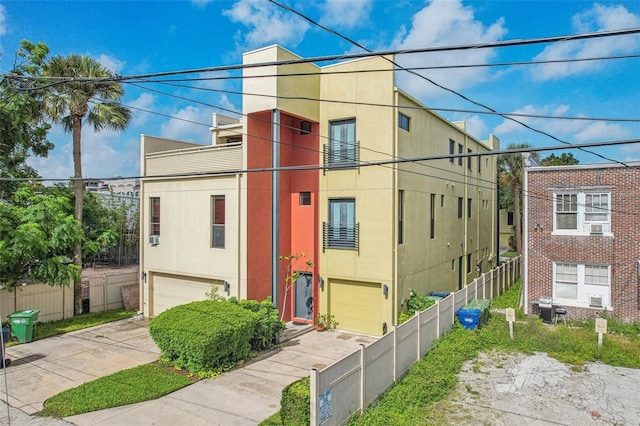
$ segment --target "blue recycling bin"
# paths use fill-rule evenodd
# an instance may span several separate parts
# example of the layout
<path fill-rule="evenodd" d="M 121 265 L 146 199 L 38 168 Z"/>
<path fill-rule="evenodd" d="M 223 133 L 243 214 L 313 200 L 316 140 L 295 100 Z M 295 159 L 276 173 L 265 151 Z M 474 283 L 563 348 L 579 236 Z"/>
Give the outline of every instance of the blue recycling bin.
<path fill-rule="evenodd" d="M 469 309 L 463 308 L 457 311 L 457 315 L 460 322 L 465 328 L 472 330 L 479 328 L 480 324 L 480 319 L 482 315 L 482 311 L 479 309 Z"/>
<path fill-rule="evenodd" d="M 442 299 L 443 299 L 450 295 L 450 292 L 439 292 L 433 291 L 428 294 L 431 296 L 439 297 Z"/>

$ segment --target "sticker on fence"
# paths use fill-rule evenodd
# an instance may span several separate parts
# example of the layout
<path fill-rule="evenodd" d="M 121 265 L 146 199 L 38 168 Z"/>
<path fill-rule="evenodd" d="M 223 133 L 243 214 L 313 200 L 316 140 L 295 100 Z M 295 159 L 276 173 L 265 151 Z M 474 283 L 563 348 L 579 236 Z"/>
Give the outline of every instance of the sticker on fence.
<path fill-rule="evenodd" d="M 331 387 L 324 392 L 320 395 L 319 402 L 319 423 L 321 424 L 325 422 L 330 418 L 332 414 L 331 399 Z"/>

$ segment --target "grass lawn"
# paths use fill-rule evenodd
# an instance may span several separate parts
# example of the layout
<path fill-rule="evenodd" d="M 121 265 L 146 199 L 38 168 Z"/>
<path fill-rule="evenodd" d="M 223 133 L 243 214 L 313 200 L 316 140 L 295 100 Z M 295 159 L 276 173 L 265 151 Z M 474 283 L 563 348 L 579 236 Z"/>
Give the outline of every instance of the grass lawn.
<path fill-rule="evenodd" d="M 33 340 L 38 340 L 70 332 L 95 326 L 115 321 L 130 318 L 137 314 L 137 312 L 121 310 L 112 310 L 98 313 L 89 313 L 62 320 L 36 324 Z M 20 344 L 18 341 L 11 341 L 6 344 L 7 347 Z"/>
<path fill-rule="evenodd" d="M 118 372 L 109 376 L 103 377 L 68 390 L 54 396 L 46 401 L 45 406 L 40 415 L 60 418 L 93 411 L 129 404 L 157 398 L 172 392 L 192 383 L 198 379 L 180 374 L 166 367 L 153 363 Z"/>
<path fill-rule="evenodd" d="M 568 325 L 550 326 L 533 317 L 526 317 L 518 308 L 522 285 L 517 284 L 499 298 L 492 301 L 492 309 L 503 309 L 510 306 L 516 308 L 518 321 L 514 324 L 514 340 L 510 340 L 508 325 L 503 314 L 493 312 L 487 325 L 476 331 L 467 330 L 458 324 L 454 325 L 453 330 L 434 344 L 434 348 L 422 359 L 412 367 L 404 377 L 362 414 L 353 416 L 348 425 L 420 425 L 441 423 L 443 418 L 442 407 L 438 404 L 449 396 L 456 387 L 460 370 L 465 362 L 476 358 L 480 352 L 499 350 L 529 354 L 536 352 L 544 352 L 562 362 L 579 366 L 588 361 L 598 361 L 615 366 L 640 368 L 640 324 L 624 324 L 610 318 L 608 322 L 608 330 L 602 348 L 598 348 L 596 335 L 594 331 L 594 321 L 572 322 Z M 279 412 L 261 423 L 262 426 L 282 425 Z"/>

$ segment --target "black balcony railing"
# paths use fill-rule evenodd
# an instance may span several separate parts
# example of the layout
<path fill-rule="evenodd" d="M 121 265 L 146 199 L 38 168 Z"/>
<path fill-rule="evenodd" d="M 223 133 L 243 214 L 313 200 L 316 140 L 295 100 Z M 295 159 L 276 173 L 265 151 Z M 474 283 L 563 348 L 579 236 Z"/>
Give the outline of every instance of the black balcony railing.
<path fill-rule="evenodd" d="M 359 250 L 359 224 L 357 223 L 351 226 L 336 226 L 331 223 L 323 222 L 323 251 L 328 248 L 351 249 Z"/>
<path fill-rule="evenodd" d="M 323 146 L 323 162 L 326 167 L 330 169 L 356 168 L 360 161 L 360 146 L 359 142 L 348 143 L 346 142 L 334 147 L 330 144 Z"/>

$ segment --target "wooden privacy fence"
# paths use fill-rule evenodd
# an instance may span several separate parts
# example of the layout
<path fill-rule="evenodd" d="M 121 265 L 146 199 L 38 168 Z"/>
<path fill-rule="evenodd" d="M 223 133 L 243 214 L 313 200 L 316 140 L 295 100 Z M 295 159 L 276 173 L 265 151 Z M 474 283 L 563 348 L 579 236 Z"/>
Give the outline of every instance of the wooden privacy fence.
<path fill-rule="evenodd" d="M 0 291 L 0 316 L 3 321 L 7 321 L 7 315 L 17 311 L 36 309 L 40 311 L 38 318 L 38 322 L 56 321 L 74 316 L 74 299 L 72 282 L 69 286 L 51 286 L 40 283 L 33 283 L 20 286 L 11 291 L 4 289 Z M 83 280 L 89 290 L 90 312 L 98 312 L 123 308 L 123 300 L 121 294 L 121 287 L 132 284 L 139 285 L 138 272 L 129 272 L 125 273 L 112 273 L 91 277 Z"/>
<path fill-rule="evenodd" d="M 410 319 L 368 346 L 362 345 L 359 350 L 341 359 L 321 370 L 311 369 L 310 392 L 311 425 L 343 425 L 355 411 L 364 410 L 407 372 L 410 367 L 424 356 L 432 347 L 434 342 L 452 329 L 457 311 L 463 307 L 472 299 L 494 299 L 512 286 L 520 275 L 521 258 L 518 257 L 486 273 L 464 288 L 438 302 Z"/>

